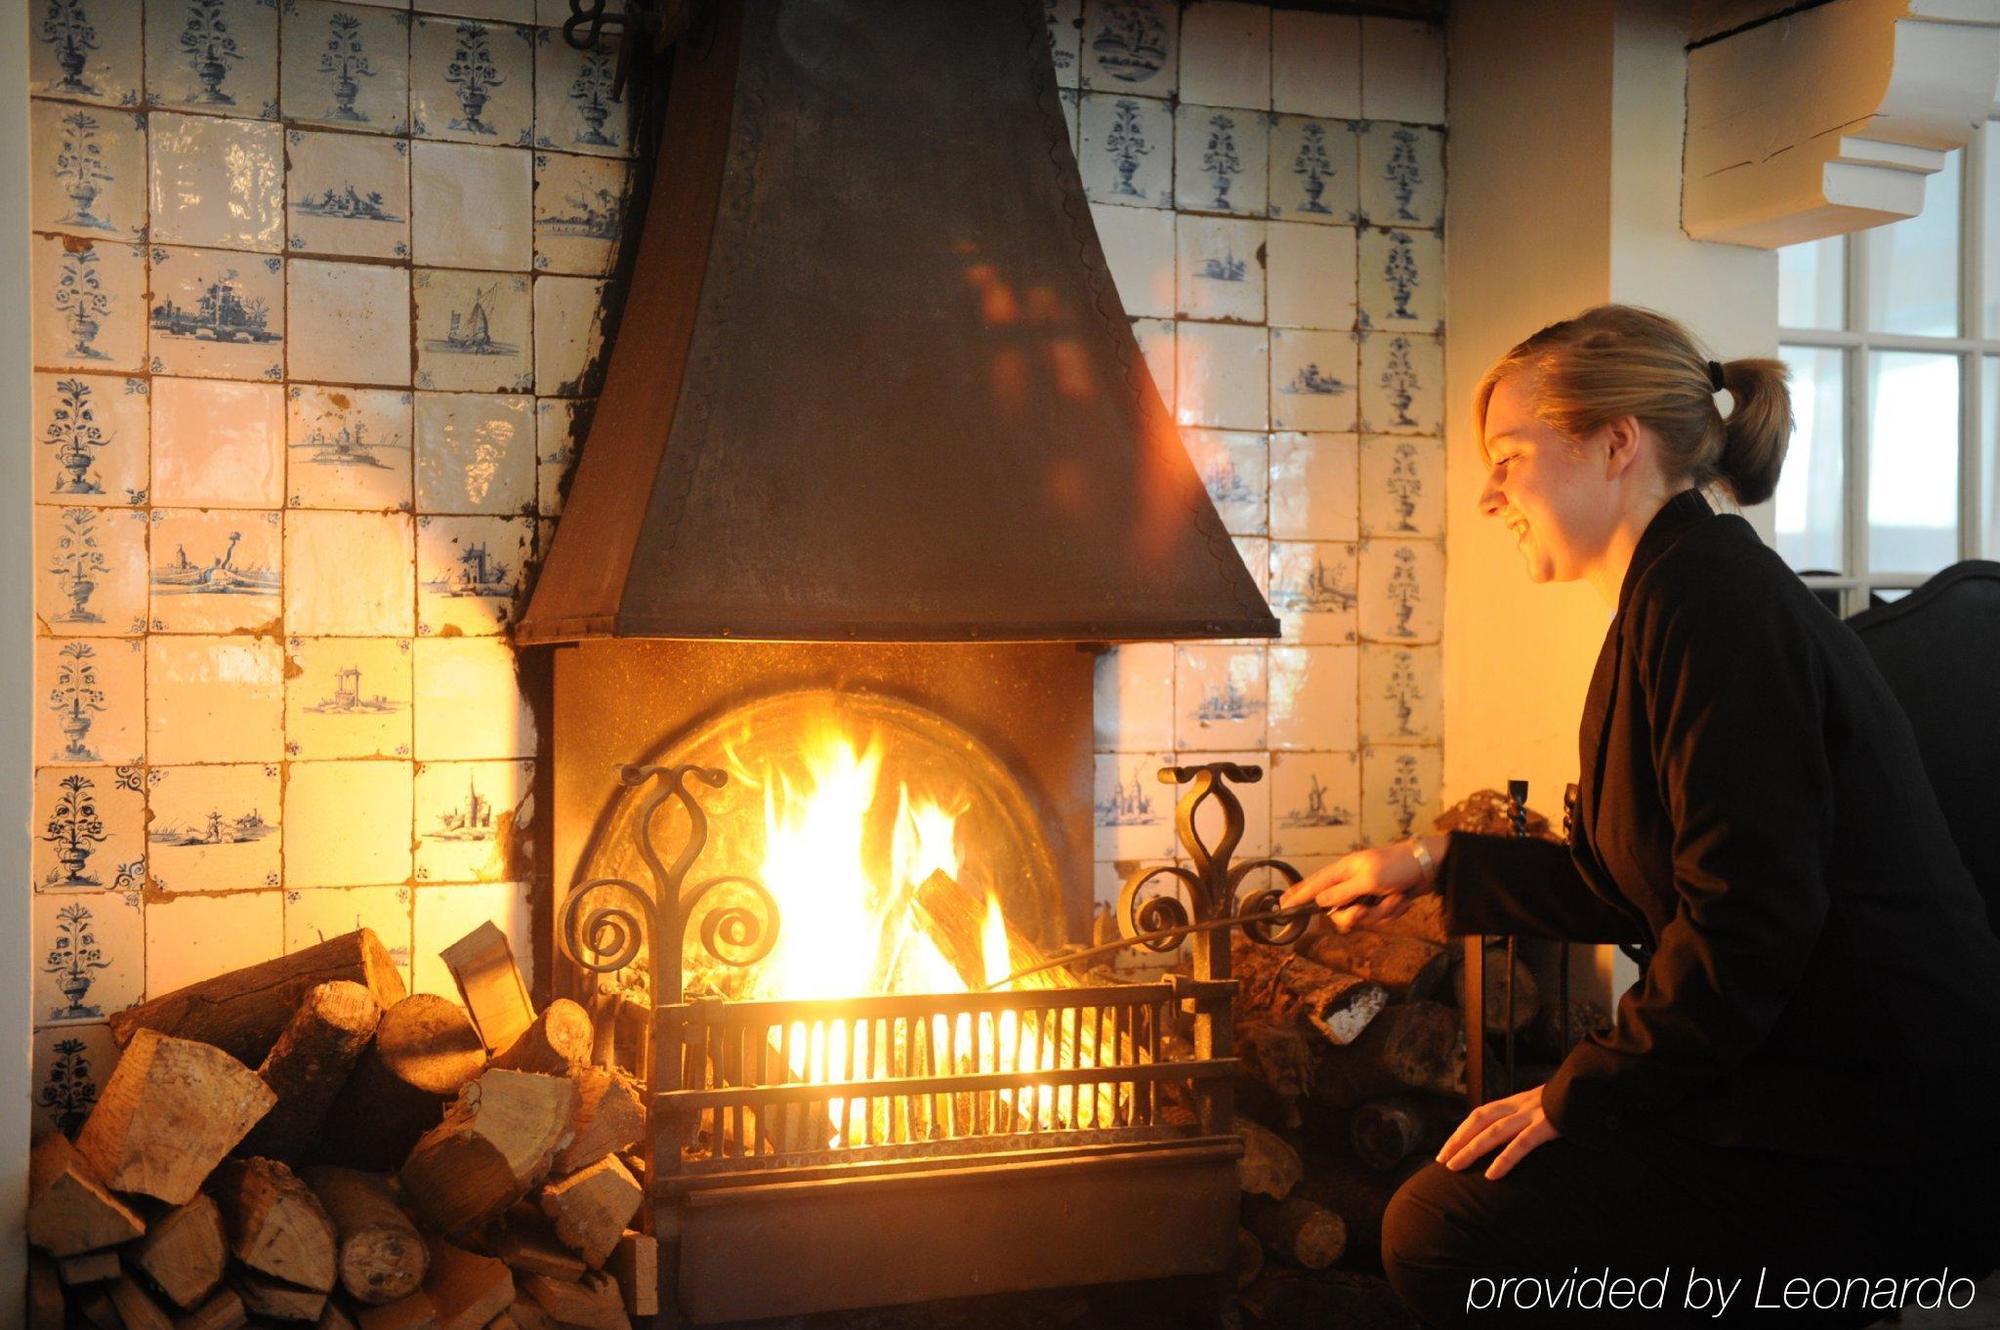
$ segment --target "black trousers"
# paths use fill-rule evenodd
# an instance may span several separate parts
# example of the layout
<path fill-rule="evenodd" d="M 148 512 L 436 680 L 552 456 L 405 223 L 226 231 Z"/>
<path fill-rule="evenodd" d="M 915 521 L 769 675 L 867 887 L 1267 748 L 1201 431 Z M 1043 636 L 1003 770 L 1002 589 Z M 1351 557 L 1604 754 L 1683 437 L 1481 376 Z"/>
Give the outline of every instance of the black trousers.
<path fill-rule="evenodd" d="M 1971 1286 L 2000 1263 L 2000 1152 L 1991 1140 L 1966 1143 L 1967 1156 L 1942 1163 L 1894 1165 L 1839 1163 L 1699 1143 L 1653 1128 L 1634 1127 L 1612 1149 L 1592 1150 L 1560 1137 L 1540 1145 L 1497 1182 L 1482 1176 L 1492 1155 L 1459 1173 L 1432 1162 L 1402 1185 L 1383 1220 L 1382 1254 L 1387 1276 L 1402 1298 L 1433 1327 L 1520 1325 L 1862 1326 L 1884 1318 L 1885 1278 L 1897 1281 L 1894 1306 L 1937 1296 L 1947 1306 L 1973 1296 Z M 1981 1309 L 2000 1323 L 2000 1305 Z"/>

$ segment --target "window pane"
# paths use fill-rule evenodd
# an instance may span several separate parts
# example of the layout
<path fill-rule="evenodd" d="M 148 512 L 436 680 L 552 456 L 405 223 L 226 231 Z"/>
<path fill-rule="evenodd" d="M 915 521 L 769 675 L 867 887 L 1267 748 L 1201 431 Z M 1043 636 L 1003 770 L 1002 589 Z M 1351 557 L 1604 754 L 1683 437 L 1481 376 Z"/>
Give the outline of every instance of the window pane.
<path fill-rule="evenodd" d="M 1779 248 L 1779 325 L 1786 328 L 1841 329 L 1845 320 L 1846 236 L 1835 237 Z"/>
<path fill-rule="evenodd" d="M 1986 337 L 2000 336 L 2000 227 L 1994 223 L 2000 216 L 2000 130 L 1993 121 L 1980 134 L 1984 165 L 1984 181 L 1983 216 L 1986 220 L 1982 230 L 1984 305 L 1983 323 Z"/>
<path fill-rule="evenodd" d="M 1983 425 L 1982 498 L 1985 512 L 1980 557 L 2000 560 L 2000 357 L 1988 356 L 1983 358 Z"/>
<path fill-rule="evenodd" d="M 1959 415 L 1959 357 L 1949 355 L 1880 351 L 1870 356 L 1870 424 L 1868 478 L 1869 564 L 1871 571 L 1929 573 L 1956 561 L 1957 544 Z"/>
<path fill-rule="evenodd" d="M 1791 370 L 1791 392 L 1795 426 L 1775 495 L 1776 550 L 1799 572 L 1845 572 L 1843 540 L 1845 361 L 1840 350 L 1785 346 L 1779 352 Z"/>
<path fill-rule="evenodd" d="M 1868 250 L 1868 305 L 1871 330 L 1920 335 L 1951 336 L 1958 335 L 1960 153 L 1948 153 L 1945 167 L 1927 179 L 1924 208 L 1919 216 L 1863 232 Z"/>

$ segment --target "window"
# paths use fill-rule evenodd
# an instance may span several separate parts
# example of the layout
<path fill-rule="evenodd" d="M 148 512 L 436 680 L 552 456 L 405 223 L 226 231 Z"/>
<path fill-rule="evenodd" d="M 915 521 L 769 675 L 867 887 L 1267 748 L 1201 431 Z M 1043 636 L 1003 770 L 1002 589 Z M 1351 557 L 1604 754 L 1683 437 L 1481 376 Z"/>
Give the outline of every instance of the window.
<path fill-rule="evenodd" d="M 1795 431 L 1775 499 L 1777 549 L 1832 609 L 1844 616 L 1897 597 L 1961 558 L 2000 556 L 2000 121 L 1995 121 L 1928 182 L 1925 211 L 1904 222 L 1779 250 L 1780 353 L 1791 369 Z"/>

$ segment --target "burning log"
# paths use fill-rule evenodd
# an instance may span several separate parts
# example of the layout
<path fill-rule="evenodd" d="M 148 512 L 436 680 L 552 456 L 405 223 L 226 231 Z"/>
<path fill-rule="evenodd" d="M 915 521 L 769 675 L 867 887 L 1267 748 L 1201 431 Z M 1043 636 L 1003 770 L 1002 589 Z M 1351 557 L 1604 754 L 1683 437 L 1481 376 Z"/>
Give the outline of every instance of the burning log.
<path fill-rule="evenodd" d="M 227 1161 L 217 1172 L 212 1189 L 223 1216 L 233 1256 L 252 1270 L 321 1294 L 331 1290 L 335 1283 L 337 1246 L 334 1224 L 312 1190 L 281 1162 L 259 1158 Z"/>
<path fill-rule="evenodd" d="M 919 920 L 920 931 L 932 941 L 968 988 L 977 989 L 987 984 L 984 938 L 987 902 L 941 870 L 936 870 L 917 888 L 910 907 Z M 1009 923 L 1005 926 L 1009 973 L 1045 962 L 1049 957 Z M 1024 989 L 1082 988 L 1084 981 L 1059 966 L 1019 980 L 1013 987 Z"/>
<path fill-rule="evenodd" d="M 69 1140 L 59 1133 L 50 1133 L 31 1152 L 27 1232 L 29 1242 L 56 1257 L 68 1257 L 131 1240 L 144 1233 L 144 1220 L 107 1189 Z"/>
<path fill-rule="evenodd" d="M 1411 1156 L 1421 1153 L 1435 1153 L 1465 1116 L 1464 1101 L 1425 1095 L 1403 1095 L 1359 1105 L 1353 1114 L 1351 1138 L 1356 1158 L 1379 1172 L 1387 1172 Z"/>
<path fill-rule="evenodd" d="M 484 1046 L 463 1008 L 445 998 L 423 993 L 402 1000 L 383 1014 L 373 1042 L 355 1065 L 327 1122 L 326 1138 L 319 1153 L 321 1160 L 369 1171 L 388 1171 L 400 1165 L 418 1139 L 441 1121 L 447 1104 L 487 1066 Z"/>
<path fill-rule="evenodd" d="M 1449 1094 L 1462 1092 L 1465 1063 L 1465 1051 L 1459 1012 L 1436 1002 L 1413 1002 L 1389 1007 L 1370 1026 L 1361 1039 L 1349 1048 L 1330 1050 L 1316 1060 L 1311 1092 L 1315 1099 L 1339 1108 L 1353 1108 L 1367 1101 L 1414 1089 Z"/>
<path fill-rule="evenodd" d="M 333 1223 L 336 1238 L 338 1278 L 343 1289 L 355 1299 L 369 1305 L 382 1305 L 407 1296 L 422 1284 L 428 1258 L 422 1236 L 396 1200 L 385 1177 L 332 1166 L 316 1166 L 303 1170 L 303 1176 Z"/>
<path fill-rule="evenodd" d="M 1232 975 L 1240 984 L 1233 1004 L 1237 1021 L 1300 1019 L 1335 1046 L 1351 1044 L 1388 1002 L 1388 990 L 1381 984 L 1330 968 L 1289 949 L 1265 946 L 1239 936 L 1232 940 Z"/>
<path fill-rule="evenodd" d="M 212 1197 L 202 1193 L 186 1204 L 171 1211 L 155 1223 L 135 1251 L 134 1263 L 180 1310 L 192 1310 L 209 1297 L 221 1282 L 229 1258 L 220 1210 Z"/>
<path fill-rule="evenodd" d="M 136 1031 L 77 1139 L 77 1149 L 109 1188 L 148 1195 L 176 1206 L 191 1200 L 208 1174 L 275 1102 L 275 1095 L 250 1069 L 218 1047 L 160 1034 L 149 1028 Z"/>
<path fill-rule="evenodd" d="M 502 1052 L 493 1057 L 491 1065 L 497 1068 L 559 1076 L 590 1063 L 593 1031 L 589 1015 L 580 1005 L 566 998 L 553 1000 Z"/>
<path fill-rule="evenodd" d="M 568 1133 L 576 1092 L 568 1078 L 494 1068 L 466 1085 L 440 1123 L 418 1141 L 400 1171 L 404 1191 L 425 1221 L 448 1239 L 459 1239 L 503 1213 L 546 1175 L 558 1145 Z"/>
<path fill-rule="evenodd" d="M 1426 1000 L 1438 994 L 1448 979 L 1451 960 L 1450 950 L 1413 938 L 1359 928 L 1343 933 L 1322 924 L 1299 943 L 1299 951 L 1329 969 L 1376 981 L 1387 990 L 1390 1001 L 1407 1002 Z"/>
<path fill-rule="evenodd" d="M 542 1188 L 538 1204 L 553 1223 L 558 1238 L 578 1254 L 592 1268 L 601 1267 L 619 1241 L 639 1207 L 644 1194 L 637 1181 L 614 1155 L 606 1155 L 594 1164 Z"/>
<path fill-rule="evenodd" d="M 578 1091 L 570 1141 L 556 1154 L 551 1170 L 558 1175 L 574 1172 L 601 1157 L 627 1148 L 642 1138 L 646 1121 L 644 1104 L 637 1086 L 619 1074 L 594 1067 L 579 1068 L 570 1075 Z"/>
<path fill-rule="evenodd" d="M 1244 1137 L 1244 1154 L 1237 1164 L 1239 1187 L 1242 1192 L 1277 1200 L 1287 1197 L 1303 1176 L 1303 1165 L 1298 1152 L 1273 1132 L 1250 1119 L 1239 1118 L 1234 1129 Z"/>
<path fill-rule="evenodd" d="M 1325 1269 L 1341 1257 L 1347 1245 L 1347 1227 L 1339 1215 L 1309 1200 L 1295 1196 L 1279 1202 L 1259 1197 L 1246 1197 L 1243 1208 L 1243 1225 L 1258 1237 L 1269 1253 L 1305 1269 Z"/>
<path fill-rule="evenodd" d="M 334 980 L 310 988 L 257 1072 L 276 1097 L 276 1102 L 239 1145 L 238 1153 L 294 1161 L 318 1138 L 340 1089 L 376 1030 L 383 1009 L 365 986 L 346 980 Z"/>
<path fill-rule="evenodd" d="M 535 1021 L 535 1012 L 505 933 L 488 920 L 442 951 L 439 956 L 451 974 L 489 1055 L 506 1048 Z"/>

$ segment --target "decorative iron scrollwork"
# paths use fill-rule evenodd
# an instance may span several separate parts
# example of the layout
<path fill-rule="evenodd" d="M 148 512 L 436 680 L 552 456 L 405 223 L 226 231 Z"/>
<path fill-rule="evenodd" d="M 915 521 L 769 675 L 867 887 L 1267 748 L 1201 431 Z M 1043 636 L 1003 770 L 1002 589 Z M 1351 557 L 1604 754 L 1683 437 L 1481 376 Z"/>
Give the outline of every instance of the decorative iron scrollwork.
<path fill-rule="evenodd" d="M 1244 809 L 1228 783 L 1249 784 L 1262 780 L 1261 766 L 1216 762 L 1201 765 L 1163 767 L 1157 775 L 1161 783 L 1190 786 L 1176 807 L 1177 838 L 1193 866 L 1162 865 L 1134 872 L 1121 891 L 1116 915 L 1121 934 L 1132 944 L 1163 952 L 1177 946 L 1187 932 L 1239 925 L 1254 940 L 1271 945 L 1289 945 L 1303 935 L 1311 920 L 1310 912 L 1302 910 L 1275 917 L 1284 888 L 1302 881 L 1302 873 L 1284 860 L 1265 857 L 1232 865 L 1231 859 L 1244 834 Z M 1220 808 L 1223 829 L 1215 846 L 1211 848 L 1197 826 L 1198 810 L 1211 800 Z M 1283 884 L 1260 888 L 1239 899 L 1245 881 L 1258 871 L 1275 874 Z M 1172 894 L 1141 895 L 1148 885 L 1163 878 L 1176 884 Z"/>

